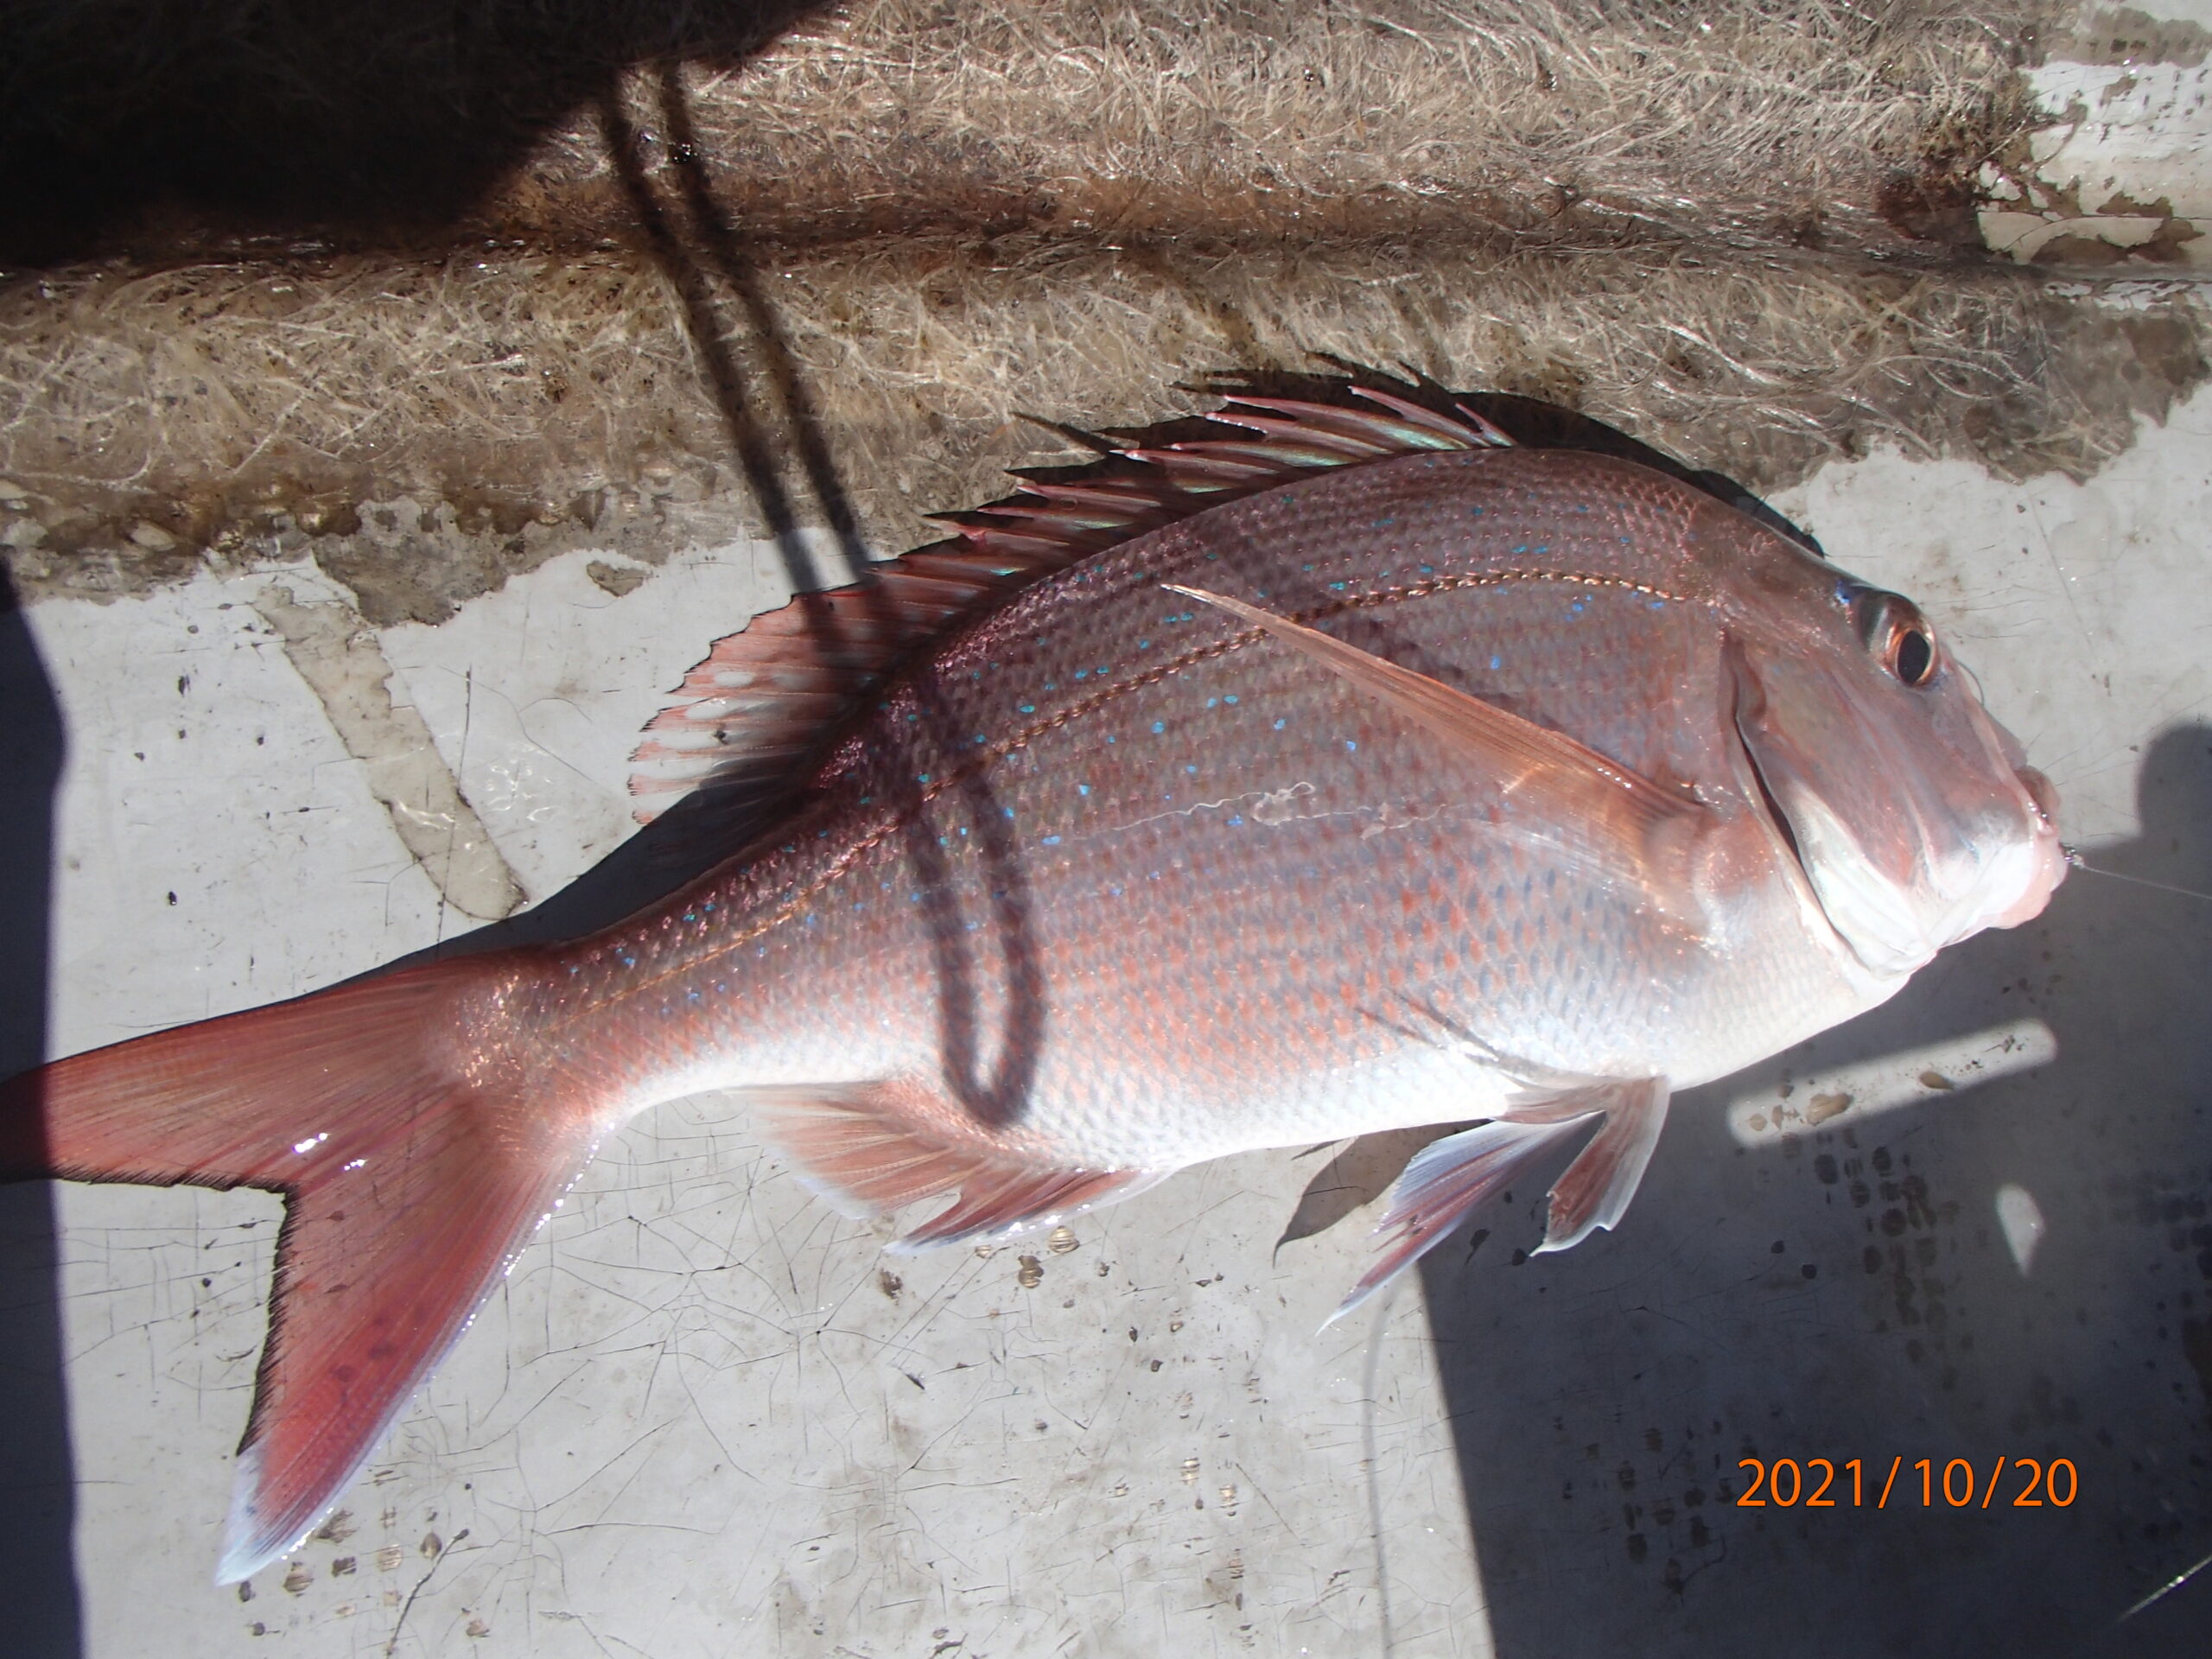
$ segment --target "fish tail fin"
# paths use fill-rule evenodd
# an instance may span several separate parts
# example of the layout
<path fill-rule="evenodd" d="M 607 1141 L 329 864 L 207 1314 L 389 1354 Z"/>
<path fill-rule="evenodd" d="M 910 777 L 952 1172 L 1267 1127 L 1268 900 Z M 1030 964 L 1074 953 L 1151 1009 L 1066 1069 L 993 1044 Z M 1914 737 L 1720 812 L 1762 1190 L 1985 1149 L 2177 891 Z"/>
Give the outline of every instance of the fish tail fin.
<path fill-rule="evenodd" d="M 209 1020 L 57 1061 L 0 1087 L 0 1177 L 262 1187 L 286 1195 L 270 1319 L 217 1581 L 241 1580 L 296 1547 L 339 1497 L 520 1247 L 588 1157 L 596 1103 L 534 1099 L 557 1079 L 531 1068 L 520 1044 L 505 1040 L 506 993 L 540 971 L 524 952 L 438 963 L 265 1008 Z"/>

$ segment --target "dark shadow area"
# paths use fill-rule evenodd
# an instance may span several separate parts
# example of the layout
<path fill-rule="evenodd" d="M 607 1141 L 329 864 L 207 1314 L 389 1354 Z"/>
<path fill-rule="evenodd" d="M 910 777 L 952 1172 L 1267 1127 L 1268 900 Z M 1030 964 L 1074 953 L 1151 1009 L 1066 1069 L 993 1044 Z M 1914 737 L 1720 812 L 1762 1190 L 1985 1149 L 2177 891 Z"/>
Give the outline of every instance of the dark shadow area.
<path fill-rule="evenodd" d="M 1488 1216 L 1488 1249 L 1447 1242 L 1422 1268 L 1497 1652 L 1502 1656 L 2159 1655 L 2212 1651 L 2212 1569 L 2133 1610 L 2212 1554 L 2212 902 L 2076 872 L 2033 925 L 1983 935 L 1942 956 L 1892 1002 L 1734 1081 L 1677 1096 L 1667 1134 L 1623 1227 L 1561 1255 L 1523 1257 L 1540 1235 L 1540 1192 Z M 1722 1109 L 1746 1088 L 2026 1020 L 2044 1021 L 2060 1049 L 2052 1065 L 1751 1150 L 1732 1139 Z M 2143 759 L 2141 838 L 2090 861 L 2138 880 L 2212 892 L 2212 728 L 2170 731 Z M 1736 1505 L 1751 1477 L 1739 1459 L 1834 1461 L 1834 1508 Z M 1996 1196 L 2009 1186 L 2029 1193 L 2048 1229 L 2024 1272 L 2008 1247 Z M 2071 1460 L 2080 1487 L 2070 1505 L 2016 1506 L 2028 1477 L 2018 1459 Z M 1953 1507 L 1940 1485 L 1952 1459 L 1974 1471 L 1972 1500 Z M 1852 1506 L 1846 1462 L 1863 1459 L 1864 1503 Z M 1932 1459 L 1933 1506 L 1921 1503 L 1919 1459 Z M 2006 1483 L 1990 1508 L 1980 1501 L 2001 1458 Z M 1888 1507 L 1875 1504 L 1894 1458 L 1903 1462 Z"/>
<path fill-rule="evenodd" d="M 81 1623 L 73 1554 L 74 1478 L 63 1372 L 54 1190 L 49 1183 L 0 1184 L 0 1600 L 4 1600 L 7 1652 L 30 1659 L 64 1659 L 81 1651 Z M 0 970 L 0 1077 L 10 1075 L 45 1058 L 54 801 L 65 751 L 59 710 L 34 643 L 3 575 L 0 575 L 0 912 L 9 919 L 10 945 Z"/>
<path fill-rule="evenodd" d="M 920 662 L 946 630 L 918 630 L 881 584 L 804 375 L 737 228 L 719 203 L 678 67 L 664 62 L 657 81 L 657 107 L 668 164 L 653 167 L 639 129 L 611 86 L 595 98 L 597 121 L 619 182 L 648 250 L 675 291 L 740 471 L 776 545 L 795 595 L 791 604 L 820 664 L 836 666 L 850 690 L 844 712 L 826 716 L 805 759 L 785 763 L 778 778 L 729 790 L 707 787 L 683 799 L 575 884 L 526 912 L 407 958 L 406 962 L 514 944 L 559 943 L 613 925 L 696 880 L 808 808 L 801 787 L 821 757 L 874 705 L 876 690 L 909 669 L 919 717 L 895 760 L 881 756 L 887 797 L 899 803 L 906 842 L 929 916 L 946 1071 L 967 1108 L 986 1122 L 1009 1122 L 1023 1116 L 1042 1041 L 1046 1006 L 1042 967 L 1032 942 L 1027 884 L 986 770 L 961 758 L 969 746 Z M 969 834 L 985 866 L 992 951 L 982 954 L 962 910 L 939 830 Z M 1003 1033 L 987 1033 L 985 976 L 1001 976 Z M 805 496 L 835 545 L 826 569 L 806 526 Z M 950 775 L 957 783 L 944 810 L 916 782 Z M 981 1058 L 991 1047 L 1003 1057 L 994 1069 Z"/>
<path fill-rule="evenodd" d="M 820 3 L 803 0 L 236 0 L 181 6 L 140 0 L 21 0 L 0 27 L 0 264 L 44 264 L 111 251 L 175 213 L 243 234 L 377 241 L 431 236 L 465 217 L 552 130 L 611 92 L 621 71 L 638 63 L 679 58 L 724 67 L 738 63 Z"/>

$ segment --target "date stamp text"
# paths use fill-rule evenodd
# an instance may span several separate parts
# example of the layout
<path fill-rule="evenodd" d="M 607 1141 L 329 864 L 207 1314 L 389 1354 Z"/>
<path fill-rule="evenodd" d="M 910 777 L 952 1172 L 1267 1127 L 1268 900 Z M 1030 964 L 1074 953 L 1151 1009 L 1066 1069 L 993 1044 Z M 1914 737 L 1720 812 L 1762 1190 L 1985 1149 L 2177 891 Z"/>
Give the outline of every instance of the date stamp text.
<path fill-rule="evenodd" d="M 1908 1464 L 1901 1454 L 1892 1458 L 1886 1470 L 1857 1458 L 1839 1462 L 1826 1459 L 1742 1459 L 1738 1466 L 1749 1473 L 1749 1486 L 1735 1501 L 1736 1507 L 1887 1508 L 1895 1503 L 1931 1509 L 2070 1507 L 2079 1495 L 2079 1473 L 2071 1459 L 1997 1457 L 1986 1469 L 1962 1457 L 1942 1462 L 1927 1457 Z"/>

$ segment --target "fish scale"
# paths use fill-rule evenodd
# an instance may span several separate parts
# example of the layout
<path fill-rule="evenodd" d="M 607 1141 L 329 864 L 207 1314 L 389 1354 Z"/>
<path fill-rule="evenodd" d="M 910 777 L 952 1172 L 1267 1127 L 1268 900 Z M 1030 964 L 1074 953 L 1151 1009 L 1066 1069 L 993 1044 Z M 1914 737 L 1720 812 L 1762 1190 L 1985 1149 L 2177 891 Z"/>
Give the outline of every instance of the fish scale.
<path fill-rule="evenodd" d="M 1070 1165 L 1175 1166 L 1232 1151 L 1484 1113 L 1501 1103 L 1507 1082 L 1403 1033 L 1408 1004 L 1440 1003 L 1475 1031 L 1549 1068 L 1598 1077 L 1654 1067 L 1694 1083 L 1782 1046 L 1851 991 L 1808 945 L 1748 955 L 1676 943 L 1615 883 L 1536 868 L 1526 847 L 1493 832 L 1481 788 L 1455 756 L 1307 662 L 1161 591 L 1163 580 L 1205 580 L 1336 624 L 1339 636 L 1586 740 L 1638 771 L 1726 786 L 1714 734 L 1651 715 L 1685 694 L 1719 702 L 1715 600 L 1686 595 L 1698 562 L 1680 529 L 1686 489 L 1646 473 L 1592 501 L 1526 474 L 1532 461 L 1571 475 L 1582 459 L 1484 451 L 1379 463 L 1221 508 L 1133 541 L 1014 603 L 893 698 L 829 768 L 830 804 L 810 836 L 697 891 L 721 920 L 695 936 L 700 966 L 683 970 L 637 936 L 647 984 L 681 970 L 685 991 L 758 1013 L 706 1027 L 608 971 L 602 1053 L 627 1057 L 631 1080 L 618 1107 L 690 1090 L 918 1077 L 956 1099 L 998 1071 L 1034 1078 L 1004 1114 Z M 1014 1029 L 1018 953 L 1035 957 L 1035 1052 L 984 1055 L 975 1076 L 947 1077 L 938 1007 L 952 980 L 969 982 L 979 1031 Z M 1270 824 L 1205 803 L 1268 798 L 1297 789 L 1294 818 Z M 1408 936 L 1402 897 L 1441 887 L 1444 913 Z M 937 906 L 840 898 L 869 890 L 942 894 Z M 1630 633 L 1648 652 L 1635 677 L 1605 666 Z M 1728 1038 L 1681 1017 L 1683 1004 L 1724 1010 Z M 1724 999 L 1681 982 L 1706 971 L 1741 985 Z M 1699 497 L 1689 505 L 1737 534 L 1743 520 Z M 1606 963 L 1661 962 L 1669 971 L 1616 975 Z M 1015 920 L 995 894 L 1011 880 L 1022 893 Z M 627 942 L 588 947 L 619 969 Z M 1675 1065 L 1684 1051 L 1719 1048 L 1715 1059 Z M 1087 962 L 1125 964 L 1104 983 Z"/>
<path fill-rule="evenodd" d="M 1588 1139 L 1550 1191 L 1544 1249 L 1618 1224 L 1653 1150 L 1672 1090 L 1721 1076 L 1880 1001 L 1947 943 L 2037 912 L 2062 873 L 2049 797 L 1909 601 L 1868 588 L 1713 496 L 1633 461 L 1512 448 L 1493 427 L 1363 390 L 1379 412 L 1249 398 L 1218 416 L 1248 435 L 1142 450 L 1098 486 L 1039 485 L 849 588 L 804 598 L 715 645 L 647 729 L 632 786 L 642 803 L 694 791 L 736 856 L 630 922 L 574 944 L 458 957 L 53 1063 L 0 1094 L 0 1174 L 272 1187 L 288 1198 L 271 1316 L 220 1573 L 245 1578 L 319 1521 L 599 1142 L 654 1103 L 707 1088 L 746 1090 L 763 1132 L 826 1197 L 874 1214 L 939 1201 L 895 1249 L 1001 1236 L 1126 1197 L 1175 1170 L 1226 1153 L 1472 1118 L 1406 1166 L 1349 1308 L 1570 1135 Z"/>

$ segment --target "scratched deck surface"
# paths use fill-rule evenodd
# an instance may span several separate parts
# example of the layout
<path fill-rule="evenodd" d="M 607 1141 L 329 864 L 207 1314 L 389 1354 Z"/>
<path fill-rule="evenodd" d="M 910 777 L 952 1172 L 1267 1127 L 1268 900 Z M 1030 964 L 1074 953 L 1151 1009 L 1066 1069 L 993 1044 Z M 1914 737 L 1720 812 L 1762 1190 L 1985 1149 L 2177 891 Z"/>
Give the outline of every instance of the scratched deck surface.
<path fill-rule="evenodd" d="M 2212 905 L 2077 875 L 2042 925 L 1948 961 L 1929 988 L 1751 1079 L 1688 1097 L 1621 1233 L 1532 1262 L 1534 1192 L 1485 1217 L 1481 1247 L 1448 1246 L 1382 1315 L 1314 1332 L 1355 1268 L 1366 1214 L 1276 1249 L 1325 1153 L 1249 1156 L 1192 1173 L 1062 1235 L 996 1252 L 880 1258 L 878 1230 L 811 1202 L 721 1100 L 664 1109 L 607 1148 L 316 1540 L 239 1592 L 208 1584 L 251 1382 L 279 1205 L 266 1195 L 66 1188 L 59 1280 L 86 1652 L 365 1654 L 1368 1654 L 1868 1651 L 1995 1630 L 2025 1654 L 2212 1631 L 2212 1586 L 2196 1582 L 2118 1628 L 2128 1605 L 2212 1549 L 2212 1142 L 2201 1011 Z M 627 585 L 568 555 L 434 627 L 354 632 L 339 590 L 308 568 L 215 579 L 105 606 L 52 601 L 29 613 L 71 743 L 57 810 L 50 1042 L 60 1052 L 294 994 L 474 925 L 464 911 L 555 891 L 625 834 L 624 755 L 654 702 L 717 627 L 779 597 L 767 549 L 698 549 Z M 2202 397 L 2086 487 L 1881 459 L 1828 468 L 1785 502 L 1853 569 L 1919 597 L 2065 798 L 2067 833 L 2113 868 L 2179 886 L 2210 886 L 2212 398 Z M 2082 1491 L 2069 1510 L 1918 1508 L 1822 1511 L 1735 1508 L 1743 1457 L 2071 1459 Z M 396 776 L 452 818 L 433 836 L 385 807 Z"/>

